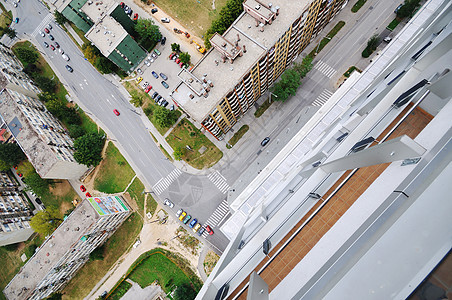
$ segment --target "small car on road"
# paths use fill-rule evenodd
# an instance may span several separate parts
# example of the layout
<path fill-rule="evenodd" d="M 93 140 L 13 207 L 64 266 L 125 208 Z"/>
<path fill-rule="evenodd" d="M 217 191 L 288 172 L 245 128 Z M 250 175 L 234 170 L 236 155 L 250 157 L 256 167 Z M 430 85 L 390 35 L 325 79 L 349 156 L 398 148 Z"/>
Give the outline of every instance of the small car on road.
<path fill-rule="evenodd" d="M 154 71 L 151 72 L 153 76 L 157 79 L 159 78 L 158 74 Z"/>
<path fill-rule="evenodd" d="M 161 52 L 159 50 L 155 49 L 154 48 L 154 52 L 159 56 L 161 55 Z"/>
<path fill-rule="evenodd" d="M 43 202 L 39 199 L 41 198 L 35 198 L 35 201 L 36 203 L 41 205 L 42 203 Z"/>
<path fill-rule="evenodd" d="M 210 234 L 208 235 L 213 235 L 214 233 L 210 226 L 208 224 L 206 227 L 206 231 Z"/>
<path fill-rule="evenodd" d="M 50 45 L 50 49 L 54 51 L 55 51 L 55 47 L 52 45 Z"/>
<path fill-rule="evenodd" d="M 49 34 L 49 32 L 50 32 L 48 28 L 44 28 L 45 33 Z"/>
<path fill-rule="evenodd" d="M 43 37 L 45 37 L 45 33 L 41 31 L 38 33 Z"/>
<path fill-rule="evenodd" d="M 149 85 L 145 88 L 145 92 L 148 93 L 151 91 L 152 87 L 153 86 Z"/>
<path fill-rule="evenodd" d="M 88 192 L 84 195 L 89 198 L 90 197 L 92 197 L 92 195 Z"/>
<path fill-rule="evenodd" d="M 50 41 L 51 39 L 53 42 L 54 38 L 53 35 L 49 34 Z"/>
<path fill-rule="evenodd" d="M 206 228 L 202 227 L 200 229 L 199 227 L 198 234 L 200 236 L 202 236 L 203 232 L 204 234 L 205 229 Z"/>
<path fill-rule="evenodd" d="M 53 28 L 51 24 L 48 24 L 49 31 L 50 30 Z"/>
<path fill-rule="evenodd" d="M 167 18 L 161 18 L 161 22 L 166 23 L 170 23 L 170 19 L 166 17 Z"/>
<path fill-rule="evenodd" d="M 171 208 L 175 207 L 174 206 L 174 203 L 172 202 L 167 198 L 165 198 L 164 203 L 164 205 L 166 205 L 170 207 Z"/>
<path fill-rule="evenodd" d="M 15 23 L 18 23 L 19 22 L 19 18 L 15 18 Z"/>
<path fill-rule="evenodd" d="M 165 81 L 161 81 L 161 83 L 167 90 L 169 87 L 169 86 Z"/>
<path fill-rule="evenodd" d="M 141 77 L 136 78 L 136 82 L 137 84 L 141 82 L 143 79 L 143 77 L 139 76 Z"/>
<path fill-rule="evenodd" d="M 166 41 L 166 37 L 163 37 L 161 41 L 161 44 L 164 45 L 165 45 Z"/>
<path fill-rule="evenodd" d="M 118 116 L 120 115 L 120 114 L 118 110 L 116 109 L 114 109 L 113 111 L 117 117 Z"/>
<path fill-rule="evenodd" d="M 138 74 L 142 75 L 143 73 L 143 71 L 139 68 L 136 70 Z"/>
<path fill-rule="evenodd" d="M 85 193 L 86 189 L 83 184 L 82 186 L 81 184 L 80 189 L 83 193 L 84 191 Z"/>
<path fill-rule="evenodd" d="M 179 220 L 182 221 L 183 221 L 185 217 L 187 214 L 186 212 L 182 211 L 181 215 L 179 216 Z"/>
<path fill-rule="evenodd" d="M 184 210 L 180 209 L 176 212 L 176 217 L 178 217 L 179 218 L 183 211 Z"/>
<path fill-rule="evenodd" d="M 73 68 L 71 66 L 67 65 L 65 66 L 68 71 L 72 73 L 73 72 Z"/>
<path fill-rule="evenodd" d="M 160 73 L 160 77 L 164 80 L 167 80 L 168 78 L 164 73 Z"/>
<path fill-rule="evenodd" d="M 187 214 L 184 220 L 183 221 L 184 224 L 188 224 L 187 223 L 191 218 L 191 216 Z"/>
<path fill-rule="evenodd" d="M 44 42 L 43 44 L 45 48 L 48 48 L 49 46 L 47 42 Z"/>
<path fill-rule="evenodd" d="M 56 48 L 60 48 L 60 47 L 59 43 L 55 42 L 55 46 Z"/>
<path fill-rule="evenodd" d="M 193 232 L 195 233 L 201 228 L 201 224 L 199 223 L 197 223 L 193 228 Z"/>
<path fill-rule="evenodd" d="M 138 20 L 138 13 L 135 13 L 133 19 L 134 21 Z"/>
<path fill-rule="evenodd" d="M 62 56 L 62 58 L 66 60 L 67 61 L 71 60 L 70 59 L 66 53 L 65 55 L 63 51 Z"/>
<path fill-rule="evenodd" d="M 153 8 L 151 11 L 152 14 L 154 14 L 159 11 L 158 10 L 157 8 Z"/>
<path fill-rule="evenodd" d="M 270 139 L 271 138 L 267 137 L 261 142 L 261 146 L 263 146 L 267 145 L 270 140 Z"/>
<path fill-rule="evenodd" d="M 189 227 L 192 228 L 196 225 L 197 221 L 197 219 L 195 218 L 189 223 Z"/>

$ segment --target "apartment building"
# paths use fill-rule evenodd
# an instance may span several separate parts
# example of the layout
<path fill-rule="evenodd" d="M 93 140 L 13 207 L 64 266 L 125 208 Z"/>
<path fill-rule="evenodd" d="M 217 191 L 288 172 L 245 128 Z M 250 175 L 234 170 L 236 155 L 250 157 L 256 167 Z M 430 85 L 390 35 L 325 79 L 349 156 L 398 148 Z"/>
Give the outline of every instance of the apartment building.
<path fill-rule="evenodd" d="M 70 21 L 85 33 L 85 37 L 97 47 L 102 54 L 123 70 L 127 72 L 132 72 L 147 55 L 146 51 L 130 36 L 135 24 L 131 19 L 124 11 L 116 0 L 104 0 L 100 1 L 84 0 L 74 0 L 70 1 L 64 0 L 53 0 L 52 5 Z"/>
<path fill-rule="evenodd" d="M 87 261 L 91 252 L 106 241 L 118 228 L 130 214 L 130 209 L 123 198 L 118 196 L 108 196 L 106 197 L 94 197 L 85 199 L 63 222 L 41 246 L 6 287 L 3 292 L 7 299 L 42 299 L 63 288 L 75 274 Z"/>
<path fill-rule="evenodd" d="M 48 112 L 44 105 L 39 101 L 37 95 L 40 91 L 22 70 L 22 66 L 9 48 L 0 45 L 0 114 L 2 126 L 8 130 L 42 178 L 57 179 L 73 179 L 78 178 L 87 170 L 86 166 L 78 164 L 73 157 L 73 142 L 65 129 L 55 117 Z"/>
<path fill-rule="evenodd" d="M 30 220 L 33 215 L 32 211 L 24 194 L 19 190 L 20 186 L 10 172 L 0 172 L 0 246 L 22 242 L 28 239 L 34 232 L 29 223 Z"/>
<path fill-rule="evenodd" d="M 171 93 L 173 100 L 191 117 L 215 137 L 219 139 L 232 128 L 239 118 L 244 115 L 306 47 L 309 43 L 339 12 L 348 1 L 342 0 L 325 1 L 321 0 L 279 0 L 268 2 L 264 2 L 260 0 L 247 0 L 243 2 L 244 11 L 223 35 L 215 34 L 210 40 L 213 47 L 194 67 L 191 71 L 183 70 L 179 73 L 180 83 Z"/>
<path fill-rule="evenodd" d="M 431 299 L 434 291 L 437 299 L 441 299 L 451 290 L 431 280 L 434 287 L 421 287 L 421 294 L 414 295 L 416 289 L 448 254 L 452 248 L 450 233 L 452 229 L 450 190 L 449 186 L 452 173 L 452 72 L 452 17 L 452 2 L 443 0 L 429 0 L 360 75 L 355 72 L 305 125 L 285 147 L 237 197 L 228 200 L 233 214 L 219 229 L 232 240 L 199 293 L 197 299 Z"/>

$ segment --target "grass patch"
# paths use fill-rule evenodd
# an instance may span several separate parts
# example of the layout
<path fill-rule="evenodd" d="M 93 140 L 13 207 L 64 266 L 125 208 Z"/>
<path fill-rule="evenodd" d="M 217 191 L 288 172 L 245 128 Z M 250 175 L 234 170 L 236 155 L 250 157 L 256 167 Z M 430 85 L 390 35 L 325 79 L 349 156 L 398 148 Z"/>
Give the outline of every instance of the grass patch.
<path fill-rule="evenodd" d="M 193 255 L 197 254 L 198 247 L 200 242 L 199 241 L 199 240 L 192 235 L 188 233 L 186 229 L 181 226 L 178 226 L 180 227 L 176 230 L 175 235 L 178 236 L 178 240 L 186 249 L 190 250 Z"/>
<path fill-rule="evenodd" d="M 210 250 L 209 250 L 206 255 L 203 263 L 204 269 L 205 272 L 207 276 L 209 276 L 219 259 L 220 257 L 214 252 Z"/>
<path fill-rule="evenodd" d="M 63 299 L 83 299 L 92 289 L 97 283 L 107 272 L 111 267 L 119 258 L 135 241 L 142 227 L 143 223 L 142 218 L 135 212 L 130 215 L 129 217 L 107 241 L 103 247 L 105 248 L 103 260 L 96 260 L 87 262 L 76 274 L 63 291 Z"/>
<path fill-rule="evenodd" d="M 147 201 L 146 209 L 146 213 L 150 212 L 153 216 L 155 212 L 158 205 L 158 204 L 152 196 L 151 194 L 148 194 Z"/>
<path fill-rule="evenodd" d="M 354 13 L 358 12 L 361 7 L 365 4 L 367 0 L 358 0 L 351 9 L 352 12 Z"/>
<path fill-rule="evenodd" d="M 81 127 L 88 133 L 97 133 L 99 132 L 99 128 L 97 124 L 80 109 L 78 109 L 78 112 L 81 118 L 82 122 Z"/>
<path fill-rule="evenodd" d="M 127 190 L 131 197 L 137 204 L 140 212 L 144 209 L 144 205 L 145 195 L 143 192 L 145 188 L 142 182 L 140 181 L 138 177 L 136 177 L 133 182 L 129 187 Z"/>
<path fill-rule="evenodd" d="M 308 55 L 312 57 L 315 57 L 316 53 L 318 54 L 331 40 L 340 30 L 345 24 L 345 22 L 340 20 L 320 42 Z"/>
<path fill-rule="evenodd" d="M 355 70 L 361 73 L 362 71 L 359 69 L 355 67 L 357 66 L 352 66 L 343 74 L 346 78 L 350 77 L 350 76 Z"/>
<path fill-rule="evenodd" d="M 236 131 L 232 138 L 229 140 L 227 146 L 231 148 L 238 142 L 249 129 L 249 127 L 248 125 L 244 125 L 237 131 Z M 228 146 L 229 145 L 231 146 Z"/>
<path fill-rule="evenodd" d="M 393 31 L 397 26 L 400 22 L 400 19 L 399 21 L 396 17 L 395 20 L 394 18 L 386 28 L 391 31 Z"/>
<path fill-rule="evenodd" d="M 155 137 L 151 132 L 149 132 L 151 135 L 153 139 L 157 144 L 158 142 L 158 141 Z"/>
<path fill-rule="evenodd" d="M 218 162 L 222 158 L 223 154 L 206 136 L 202 134 L 200 130 L 195 127 L 194 125 L 184 118 L 177 125 L 166 138 L 167 141 L 173 149 L 180 148 L 186 149 L 187 144 L 192 150 L 186 150 L 182 158 L 186 162 L 193 167 L 197 169 L 209 168 Z M 202 154 L 198 151 L 204 146 L 206 149 Z"/>
<path fill-rule="evenodd" d="M 125 159 L 114 145 L 110 141 L 107 147 L 105 156 L 101 163 L 99 168 L 100 168 L 94 181 L 94 188 L 99 191 L 106 193 L 116 193 L 124 191 L 127 186 L 130 182 L 135 174 L 133 170 Z"/>
<path fill-rule="evenodd" d="M 187 29 L 199 37 L 201 37 L 209 27 L 212 21 L 216 19 L 222 7 L 226 4 L 227 0 L 215 0 L 215 9 L 212 9 L 212 2 L 206 1 L 178 0 L 153 0 L 153 2 L 173 18 L 178 21 Z M 192 16 L 196 16 L 195 20 Z"/>
<path fill-rule="evenodd" d="M 0 247 L 0 263 L 2 266 L 2 272 L 0 272 L 0 289 L 3 290 L 6 286 L 19 271 L 21 267 L 25 264 L 19 257 L 24 253 L 26 254 L 28 259 L 34 254 L 34 250 L 42 244 L 44 240 L 40 235 L 35 234 L 31 240 L 23 242 Z M 0 293 L 0 299 L 6 299 L 3 293 Z"/>
<path fill-rule="evenodd" d="M 0 3 L 0 8 L 2 11 L 1 15 L 0 16 L 0 27 L 6 28 L 7 27 L 12 23 L 12 15 L 11 11 L 6 11 L 6 10 L 2 3 Z"/>
<path fill-rule="evenodd" d="M 258 118 L 263 115 L 266 110 L 271 106 L 273 102 L 266 100 L 263 104 L 259 106 L 259 107 L 254 114 L 255 117 Z"/>
<path fill-rule="evenodd" d="M 83 43 L 90 44 L 92 43 L 85 37 L 85 32 L 84 32 L 81 30 L 71 22 L 68 22 L 68 23 L 77 34 L 83 42 Z M 80 45 L 76 42 L 80 49 L 81 45 Z"/>
<path fill-rule="evenodd" d="M 118 300 L 122 298 L 132 286 L 131 284 L 126 281 L 122 281 L 120 285 L 115 289 L 113 293 L 108 296 L 108 299 L 111 300 Z"/>
<path fill-rule="evenodd" d="M 158 146 L 162 149 L 161 150 L 166 157 L 172 162 L 173 160 L 172 156 L 168 153 L 166 149 L 161 145 Z"/>

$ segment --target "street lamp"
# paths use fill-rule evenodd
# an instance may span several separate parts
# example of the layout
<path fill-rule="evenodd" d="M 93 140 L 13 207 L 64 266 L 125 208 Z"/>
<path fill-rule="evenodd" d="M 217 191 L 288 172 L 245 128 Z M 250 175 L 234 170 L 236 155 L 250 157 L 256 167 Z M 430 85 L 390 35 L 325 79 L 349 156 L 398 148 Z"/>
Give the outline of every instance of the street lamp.
<path fill-rule="evenodd" d="M 272 101 L 271 97 L 272 95 L 277 98 L 279 97 L 277 95 L 272 93 L 273 92 L 269 92 L 269 103 L 273 102 Z"/>
<path fill-rule="evenodd" d="M 316 56 L 318 54 L 318 50 L 321 43 L 323 39 L 321 39 L 318 45 L 314 54 Z M 331 40 L 331 37 L 324 36 L 326 37 L 323 37 L 329 40 Z"/>

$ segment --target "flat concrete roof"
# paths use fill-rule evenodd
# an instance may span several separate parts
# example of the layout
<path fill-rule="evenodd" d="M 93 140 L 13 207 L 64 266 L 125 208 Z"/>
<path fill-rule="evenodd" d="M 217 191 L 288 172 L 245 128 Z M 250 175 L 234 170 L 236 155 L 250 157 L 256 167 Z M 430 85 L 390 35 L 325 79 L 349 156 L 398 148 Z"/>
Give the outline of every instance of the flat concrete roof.
<path fill-rule="evenodd" d="M 264 26 L 264 32 L 261 32 L 257 26 L 255 19 L 247 13 L 242 14 L 228 30 L 223 35 L 228 41 L 234 44 L 237 39 L 237 33 L 240 37 L 239 46 L 245 45 L 246 51 L 242 57 L 237 57 L 231 65 L 228 60 L 223 64 L 221 55 L 218 51 L 212 48 L 195 66 L 192 70 L 193 75 L 200 79 L 207 73 L 207 79 L 212 81 L 214 86 L 210 91 L 208 97 L 194 95 L 194 100 L 188 97 L 189 93 L 194 94 L 185 84 L 181 84 L 173 91 L 172 96 L 176 102 L 183 106 L 184 110 L 197 121 L 202 121 L 234 87 L 239 81 L 258 61 L 266 52 L 266 48 L 273 46 L 281 36 L 291 25 L 295 19 L 301 15 L 303 11 L 311 1 L 307 0 L 300 1 L 296 4 L 289 0 L 279 0 L 275 1 L 271 1 L 274 7 L 280 6 L 280 13 L 272 23 Z M 257 1 L 252 1 L 251 5 Z M 216 37 L 219 41 L 221 37 Z M 215 61 L 219 62 L 217 66 Z"/>
<path fill-rule="evenodd" d="M 110 54 L 128 34 L 125 30 L 114 18 L 106 15 L 103 19 L 98 22 L 93 26 L 90 29 L 86 34 L 86 38 L 93 42 L 96 46 L 101 52 L 104 56 L 108 57 Z"/>
<path fill-rule="evenodd" d="M 99 22 L 102 18 L 110 14 L 112 10 L 114 10 L 118 4 L 119 3 L 114 0 L 103 0 L 99 1 L 87 1 L 82 7 L 83 12 L 95 23 Z"/>
<path fill-rule="evenodd" d="M 31 259 L 25 264 L 21 270 L 5 288 L 4 293 L 8 299 L 27 299 L 31 293 L 49 272 L 60 260 L 73 245 L 86 234 L 88 229 L 100 218 L 93 207 L 88 201 L 84 200 L 58 228 L 53 233 L 41 246 Z"/>

